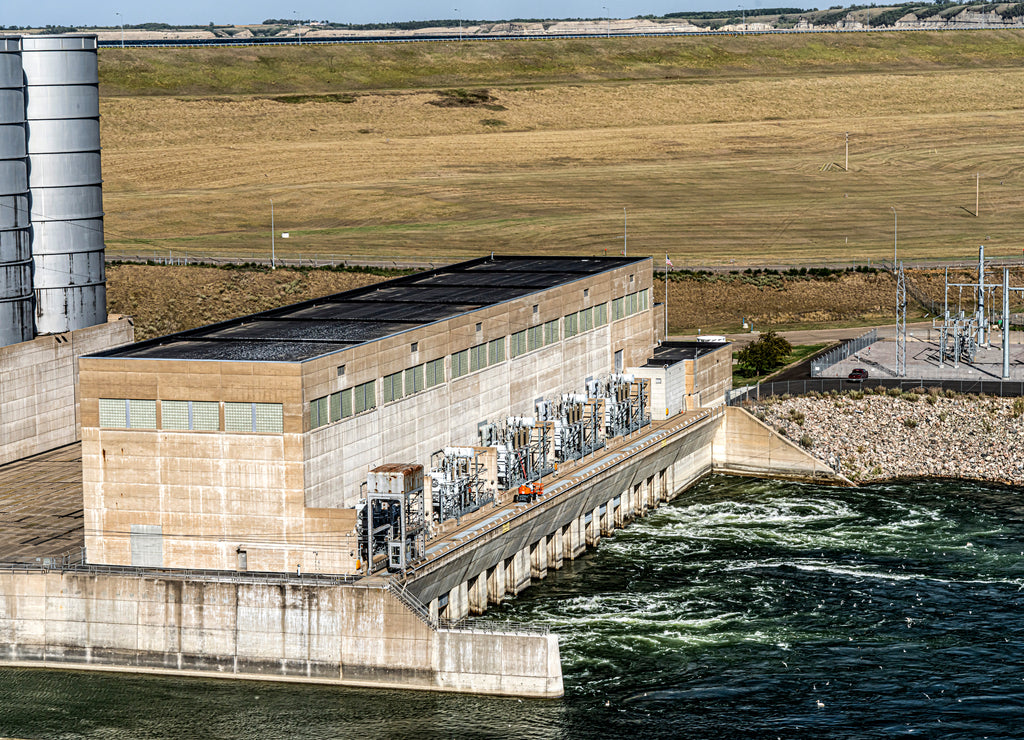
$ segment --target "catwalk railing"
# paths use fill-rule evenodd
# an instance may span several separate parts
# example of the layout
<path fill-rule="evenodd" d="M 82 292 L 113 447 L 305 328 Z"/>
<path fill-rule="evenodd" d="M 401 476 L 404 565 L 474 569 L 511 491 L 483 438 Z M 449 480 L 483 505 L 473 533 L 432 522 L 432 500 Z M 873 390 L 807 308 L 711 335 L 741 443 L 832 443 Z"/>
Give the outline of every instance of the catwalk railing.
<path fill-rule="evenodd" d="M 879 388 L 894 388 L 906 391 L 918 388 L 939 388 L 966 394 L 1012 397 L 1024 396 L 1024 381 L 1013 380 L 929 379 L 896 379 L 888 378 L 857 381 L 840 378 L 814 378 L 803 380 L 782 381 L 762 384 L 741 389 L 730 396 L 728 403 L 734 406 L 775 396 L 802 396 L 812 392 L 825 393 L 833 391 L 843 392 Z"/>

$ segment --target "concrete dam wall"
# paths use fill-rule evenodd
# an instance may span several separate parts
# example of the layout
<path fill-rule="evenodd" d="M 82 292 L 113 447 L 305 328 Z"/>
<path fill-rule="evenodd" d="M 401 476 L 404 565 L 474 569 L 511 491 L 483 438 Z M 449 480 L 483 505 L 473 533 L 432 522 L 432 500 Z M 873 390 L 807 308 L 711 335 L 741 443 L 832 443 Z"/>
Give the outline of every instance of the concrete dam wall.
<path fill-rule="evenodd" d="M 684 414 L 667 425 L 642 430 L 612 450 L 564 470 L 540 502 L 483 523 L 471 537 L 441 546 L 404 581 L 373 577 L 354 582 L 328 578 L 222 572 L 218 575 L 96 566 L 68 571 L 0 570 L 0 664 L 252 678 L 539 697 L 561 697 L 562 679 L 557 635 L 465 628 L 465 618 L 513 596 L 640 516 L 680 494 L 703 476 L 714 472 L 846 482 L 823 463 L 737 407 Z"/>

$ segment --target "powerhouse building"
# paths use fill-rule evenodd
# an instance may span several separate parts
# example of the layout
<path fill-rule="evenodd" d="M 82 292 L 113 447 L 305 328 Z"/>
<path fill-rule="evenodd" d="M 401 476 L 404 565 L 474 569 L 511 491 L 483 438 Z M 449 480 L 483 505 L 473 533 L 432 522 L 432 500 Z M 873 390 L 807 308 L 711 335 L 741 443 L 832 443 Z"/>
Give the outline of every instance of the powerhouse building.
<path fill-rule="evenodd" d="M 535 415 L 538 401 L 584 391 L 590 380 L 644 366 L 656 347 L 655 315 L 651 303 L 652 261 L 648 258 L 584 258 L 491 256 L 88 356 L 80 360 L 86 549 L 89 562 L 168 567 L 347 573 L 358 570 L 357 511 L 369 470 L 386 463 L 415 463 L 428 468 L 432 454 L 447 447 L 481 444 L 481 430 L 497 420 Z M 703 404 L 721 403 L 727 383 L 719 373 Z"/>

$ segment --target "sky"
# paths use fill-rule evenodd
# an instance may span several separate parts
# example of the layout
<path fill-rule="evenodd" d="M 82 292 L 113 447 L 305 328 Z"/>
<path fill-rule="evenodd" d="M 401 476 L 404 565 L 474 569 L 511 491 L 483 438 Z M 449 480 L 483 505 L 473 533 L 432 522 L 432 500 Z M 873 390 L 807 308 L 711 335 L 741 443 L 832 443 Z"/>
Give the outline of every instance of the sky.
<path fill-rule="evenodd" d="M 720 0 L 504 0 L 500 2 L 481 0 L 379 0 L 369 3 L 343 2 L 324 0 L 286 0 L 286 4 L 269 0 L 175 0 L 171 2 L 152 2 L 145 0 L 35 0 L 0 0 L 0 26 L 118 26 L 122 21 L 128 25 L 146 22 L 163 22 L 173 24 L 235 24 L 258 23 L 267 18 L 299 18 L 354 23 L 364 23 L 451 18 L 498 20 L 517 18 L 588 18 L 599 17 L 626 18 L 641 15 L 660 15 L 671 12 L 769 7 L 817 7 L 806 3 Z"/>

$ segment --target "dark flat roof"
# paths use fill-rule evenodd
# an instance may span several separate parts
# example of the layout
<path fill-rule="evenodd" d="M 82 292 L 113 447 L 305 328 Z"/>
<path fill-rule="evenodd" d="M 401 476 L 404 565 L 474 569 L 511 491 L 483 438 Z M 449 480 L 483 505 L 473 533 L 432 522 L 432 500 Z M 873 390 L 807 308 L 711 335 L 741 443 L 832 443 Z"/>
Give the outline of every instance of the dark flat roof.
<path fill-rule="evenodd" d="M 649 258 L 609 257 L 548 257 L 494 256 L 472 260 L 392 280 L 122 347 L 89 356 L 148 359 L 299 362 L 521 297 L 619 267 L 640 263 Z"/>
<path fill-rule="evenodd" d="M 685 360 L 694 360 L 730 344 L 729 342 L 694 341 L 683 341 L 679 342 L 664 342 L 656 348 L 651 358 L 647 360 L 644 367 L 668 367 Z"/>

